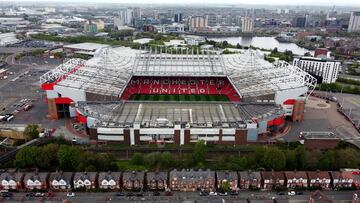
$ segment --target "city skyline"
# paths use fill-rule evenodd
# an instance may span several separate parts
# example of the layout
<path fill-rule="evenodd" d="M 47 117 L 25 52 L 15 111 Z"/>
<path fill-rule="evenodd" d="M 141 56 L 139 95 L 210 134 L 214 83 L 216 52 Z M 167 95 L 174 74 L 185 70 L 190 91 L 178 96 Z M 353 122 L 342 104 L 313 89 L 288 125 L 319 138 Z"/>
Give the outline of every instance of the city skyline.
<path fill-rule="evenodd" d="M 197 4 L 205 6 L 208 5 L 262 5 L 285 6 L 308 6 L 312 5 L 317 6 L 329 6 L 327 7 L 336 6 L 360 7 L 360 2 L 356 2 L 349 0 L 312 0 L 294 1 L 278 0 L 274 0 L 270 2 L 265 0 L 255 0 L 250 2 L 243 0 L 206 0 L 208 1 L 202 0 L 185 0 L 181 2 L 181 5 L 192 5 Z M 93 3 L 108 3 L 131 4 L 149 4 L 149 1 L 145 0 L 131 0 L 133 1 L 125 0 L 106 0 L 102 1 L 96 0 L 87 1 L 81 0 L 77 0 L 78 3 L 82 2 Z M 150 4 L 168 4 L 179 5 L 179 2 L 170 1 L 164 0 L 153 0 Z M 69 0 L 55 0 L 51 2 L 66 2 L 77 3 Z M 35 2 L 35 1 L 31 0 L 21 0 L 17 3 L 26 2 Z M 38 0 L 36 2 L 40 2 L 49 3 L 48 1 L 44 0 Z M 0 2 L 4 2 L 4 0 L 0 0 Z"/>

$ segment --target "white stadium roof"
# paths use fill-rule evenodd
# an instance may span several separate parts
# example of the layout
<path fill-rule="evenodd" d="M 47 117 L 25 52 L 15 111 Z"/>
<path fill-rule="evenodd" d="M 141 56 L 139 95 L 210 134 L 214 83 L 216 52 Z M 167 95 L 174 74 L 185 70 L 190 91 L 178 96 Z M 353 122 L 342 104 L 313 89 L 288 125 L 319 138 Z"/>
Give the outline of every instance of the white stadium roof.
<path fill-rule="evenodd" d="M 219 76 L 228 77 L 242 97 L 249 97 L 273 94 L 281 90 L 286 90 L 294 88 L 308 87 L 311 92 L 316 87 L 316 79 L 304 71 L 285 62 L 278 63 L 274 65 L 266 61 L 254 51 L 248 50 L 238 54 L 222 55 L 208 52 L 194 55 L 193 51 L 187 53 L 174 51 L 166 53 L 160 53 L 152 51 L 136 50 L 123 47 L 116 48 L 104 48 L 97 52 L 93 58 L 87 61 L 79 59 L 71 59 L 65 63 L 41 76 L 41 83 L 50 83 L 62 78 L 56 85 L 84 90 L 85 92 L 103 95 L 119 97 L 132 75 L 145 76 L 189 76 L 210 77 Z"/>

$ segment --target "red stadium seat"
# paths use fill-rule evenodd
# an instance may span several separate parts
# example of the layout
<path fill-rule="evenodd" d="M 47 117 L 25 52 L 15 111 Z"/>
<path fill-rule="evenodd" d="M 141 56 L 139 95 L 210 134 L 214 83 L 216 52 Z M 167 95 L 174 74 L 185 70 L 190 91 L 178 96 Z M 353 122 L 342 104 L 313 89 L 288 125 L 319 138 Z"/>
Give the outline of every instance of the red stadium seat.
<path fill-rule="evenodd" d="M 134 76 L 130 81 L 127 86 L 122 95 L 121 94 L 121 99 L 128 100 L 134 94 L 184 94 L 193 95 L 197 94 L 204 95 L 226 95 L 230 101 L 239 102 L 241 99 L 237 92 L 233 87 L 226 77 L 164 77 L 146 77 Z"/>

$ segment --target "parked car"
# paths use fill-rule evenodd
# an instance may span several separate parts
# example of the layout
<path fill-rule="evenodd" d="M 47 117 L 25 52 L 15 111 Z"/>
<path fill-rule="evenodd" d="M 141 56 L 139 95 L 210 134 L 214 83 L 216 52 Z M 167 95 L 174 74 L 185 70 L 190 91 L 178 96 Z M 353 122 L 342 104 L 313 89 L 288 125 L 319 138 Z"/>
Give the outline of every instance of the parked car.
<path fill-rule="evenodd" d="M 219 194 L 218 192 L 219 196 L 227 196 L 229 194 L 226 192 L 219 192 Z"/>
<path fill-rule="evenodd" d="M 289 191 L 288 194 L 290 196 L 295 196 L 296 195 L 295 191 Z"/>
<path fill-rule="evenodd" d="M 126 194 L 127 197 L 131 197 L 136 195 L 135 194 L 131 192 L 130 192 Z"/>
<path fill-rule="evenodd" d="M 240 194 L 236 191 L 231 191 L 230 194 L 232 196 L 236 196 Z"/>
<path fill-rule="evenodd" d="M 44 197 L 46 195 L 44 193 L 38 192 L 37 193 L 36 192 L 34 196 L 37 197 Z"/>
<path fill-rule="evenodd" d="M 205 191 L 201 191 L 200 194 L 200 196 L 208 196 L 209 194 L 209 193 Z"/>
<path fill-rule="evenodd" d="M 73 192 L 68 192 L 66 196 L 69 197 L 75 197 L 75 193 Z"/>
<path fill-rule="evenodd" d="M 212 196 L 217 196 L 217 192 L 210 192 L 209 195 Z"/>
<path fill-rule="evenodd" d="M 279 192 L 278 195 L 285 195 L 285 193 L 283 192 Z"/>
<path fill-rule="evenodd" d="M 4 197 L 12 197 L 13 195 L 13 194 L 9 192 L 8 192 L 1 193 L 1 196 Z"/>
<path fill-rule="evenodd" d="M 167 191 L 166 193 L 165 191 L 165 196 L 173 196 L 173 193 L 169 191 Z"/>
<path fill-rule="evenodd" d="M 161 195 L 160 192 L 156 191 L 154 193 L 153 191 L 153 196 L 160 196 Z"/>
<path fill-rule="evenodd" d="M 119 192 L 114 195 L 116 196 L 125 196 L 125 194 L 121 192 Z"/>

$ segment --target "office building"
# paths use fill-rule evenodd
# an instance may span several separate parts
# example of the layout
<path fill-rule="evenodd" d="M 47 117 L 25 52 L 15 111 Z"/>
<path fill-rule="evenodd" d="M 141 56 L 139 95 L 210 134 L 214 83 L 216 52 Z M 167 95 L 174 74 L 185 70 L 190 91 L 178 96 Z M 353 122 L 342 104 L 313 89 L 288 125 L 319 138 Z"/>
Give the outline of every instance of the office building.
<path fill-rule="evenodd" d="M 348 32 L 359 32 L 360 30 L 360 11 L 355 11 L 351 12 L 351 14 L 348 28 Z"/>
<path fill-rule="evenodd" d="M 246 33 L 250 33 L 253 32 L 253 22 L 252 18 L 248 17 L 244 17 L 243 19 L 242 17 L 242 32 Z"/>
<path fill-rule="evenodd" d="M 174 22 L 179 23 L 177 22 L 182 22 L 183 20 L 183 14 L 181 13 L 176 13 L 174 16 Z"/>
<path fill-rule="evenodd" d="M 299 58 L 295 58 L 293 61 L 293 65 L 298 67 L 314 76 L 318 81 L 318 83 L 335 83 L 338 77 L 338 72 L 341 66 L 341 62 L 325 58 L 305 57 L 301 57 Z"/>
<path fill-rule="evenodd" d="M 207 17 L 201 16 L 194 16 L 189 19 L 189 28 L 191 31 L 195 31 L 197 30 L 206 28 L 208 26 Z"/>

